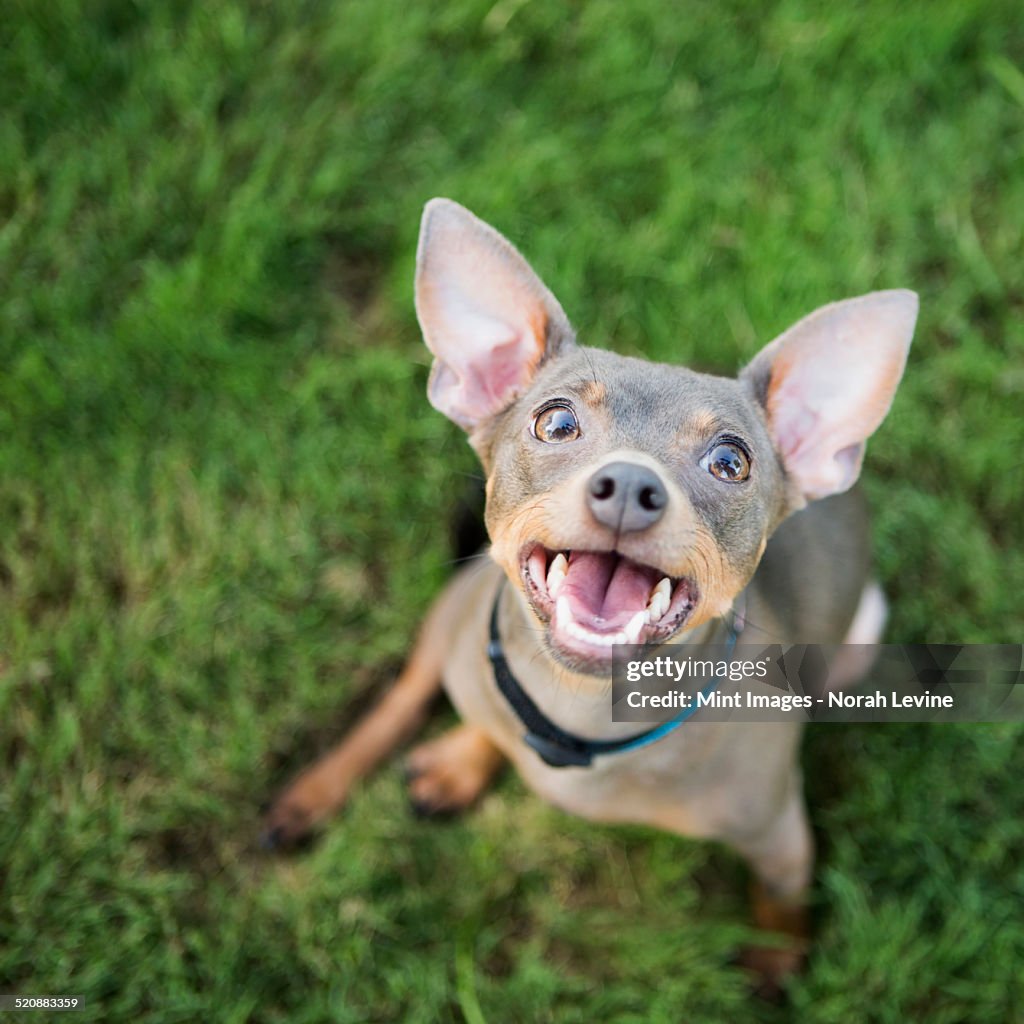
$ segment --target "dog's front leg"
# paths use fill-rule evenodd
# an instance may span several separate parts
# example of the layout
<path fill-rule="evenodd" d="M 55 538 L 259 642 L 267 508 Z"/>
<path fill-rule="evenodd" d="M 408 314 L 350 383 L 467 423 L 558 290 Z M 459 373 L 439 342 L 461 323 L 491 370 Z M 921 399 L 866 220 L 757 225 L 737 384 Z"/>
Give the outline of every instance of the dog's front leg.
<path fill-rule="evenodd" d="M 451 729 L 436 739 L 420 745 L 411 752 L 406 763 L 410 802 L 415 813 L 422 817 L 447 816 L 467 809 L 481 796 L 504 761 L 504 756 L 483 729 L 472 725 L 462 724 Z"/>
<path fill-rule="evenodd" d="M 405 667 L 393 686 L 370 713 L 338 744 L 292 782 L 275 800 L 264 822 L 261 841 L 266 848 L 288 847 L 305 838 L 313 828 L 343 806 L 356 783 L 365 776 L 400 743 L 409 737 L 424 718 L 431 700 L 440 692 L 443 667 L 462 612 L 465 588 L 478 571 L 475 566 L 459 573 L 448 585 L 432 607 L 420 631 L 418 639 Z"/>

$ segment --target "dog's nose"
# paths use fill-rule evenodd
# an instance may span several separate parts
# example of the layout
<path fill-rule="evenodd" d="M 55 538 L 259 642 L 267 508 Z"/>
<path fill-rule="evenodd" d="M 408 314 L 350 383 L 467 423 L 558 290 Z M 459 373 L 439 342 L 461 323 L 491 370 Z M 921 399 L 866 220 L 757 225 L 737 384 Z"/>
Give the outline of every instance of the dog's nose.
<path fill-rule="evenodd" d="M 615 462 L 604 466 L 593 474 L 587 484 L 587 502 L 593 516 L 600 523 L 619 533 L 638 532 L 650 527 L 661 518 L 668 500 L 668 494 L 659 476 L 648 467 L 628 462 Z"/>

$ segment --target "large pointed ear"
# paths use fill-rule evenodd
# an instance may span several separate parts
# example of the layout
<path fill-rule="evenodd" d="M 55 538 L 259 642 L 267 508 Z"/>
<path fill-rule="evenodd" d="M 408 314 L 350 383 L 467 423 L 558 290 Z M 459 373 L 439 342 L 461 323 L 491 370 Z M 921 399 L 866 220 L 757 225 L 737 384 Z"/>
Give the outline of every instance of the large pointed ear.
<path fill-rule="evenodd" d="M 905 365 L 918 311 L 917 294 L 906 290 L 880 291 L 825 306 L 804 318 L 764 348 L 741 374 L 765 408 L 770 431 L 792 486 L 791 501 L 795 506 L 849 489 L 859 475 L 866 439 L 877 429 L 888 412 Z"/>
<path fill-rule="evenodd" d="M 427 346 L 435 357 L 428 388 L 429 399 L 436 408 L 469 432 L 503 410 L 528 386 L 541 362 L 574 343 L 572 330 L 560 305 L 521 255 L 506 239 L 463 207 L 447 199 L 433 199 L 425 206 L 418 245 L 415 290 L 416 310 Z"/>

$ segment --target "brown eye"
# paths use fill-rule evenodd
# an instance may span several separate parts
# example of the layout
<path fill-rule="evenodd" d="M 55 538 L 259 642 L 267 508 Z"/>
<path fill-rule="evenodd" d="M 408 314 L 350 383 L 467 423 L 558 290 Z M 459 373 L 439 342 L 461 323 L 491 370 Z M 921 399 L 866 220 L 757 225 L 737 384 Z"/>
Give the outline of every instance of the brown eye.
<path fill-rule="evenodd" d="M 720 442 L 713 447 L 702 462 L 709 472 L 718 479 L 730 483 L 740 482 L 748 478 L 750 471 L 750 461 L 746 453 L 739 445 L 729 442 Z"/>
<path fill-rule="evenodd" d="M 576 440 L 580 435 L 580 428 L 574 412 L 569 406 L 562 404 L 556 404 L 543 409 L 537 416 L 533 425 L 534 436 L 546 443 L 556 444 Z"/>

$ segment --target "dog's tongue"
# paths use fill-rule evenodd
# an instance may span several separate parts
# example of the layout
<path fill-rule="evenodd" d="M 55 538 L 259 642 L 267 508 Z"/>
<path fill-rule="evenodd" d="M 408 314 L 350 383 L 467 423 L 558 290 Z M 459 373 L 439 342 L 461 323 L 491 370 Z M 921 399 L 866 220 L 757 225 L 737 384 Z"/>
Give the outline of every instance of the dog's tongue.
<path fill-rule="evenodd" d="M 653 587 L 660 581 L 660 575 L 657 570 L 637 564 L 615 553 L 571 551 L 569 557 L 565 579 L 559 591 L 559 596 L 567 596 L 575 619 L 579 622 L 611 630 L 623 626 L 639 611 L 646 607 Z"/>

